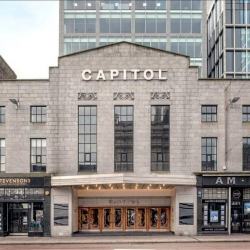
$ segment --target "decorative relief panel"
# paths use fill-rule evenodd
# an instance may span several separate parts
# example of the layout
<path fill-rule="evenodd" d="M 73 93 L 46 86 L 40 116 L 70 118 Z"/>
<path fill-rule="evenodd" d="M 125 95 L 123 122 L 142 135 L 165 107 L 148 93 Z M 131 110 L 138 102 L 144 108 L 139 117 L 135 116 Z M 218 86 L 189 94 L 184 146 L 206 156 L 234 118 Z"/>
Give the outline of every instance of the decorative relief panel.
<path fill-rule="evenodd" d="M 161 100 L 170 99 L 170 92 L 151 92 L 151 99 L 154 100 Z"/>
<path fill-rule="evenodd" d="M 78 93 L 78 100 L 97 100 L 97 93 Z"/>
<path fill-rule="evenodd" d="M 118 92 L 120 93 L 114 93 L 113 95 L 113 99 L 116 100 L 132 100 L 136 99 L 134 97 L 134 93 L 130 93 L 126 92 L 127 93 L 122 93 Z"/>

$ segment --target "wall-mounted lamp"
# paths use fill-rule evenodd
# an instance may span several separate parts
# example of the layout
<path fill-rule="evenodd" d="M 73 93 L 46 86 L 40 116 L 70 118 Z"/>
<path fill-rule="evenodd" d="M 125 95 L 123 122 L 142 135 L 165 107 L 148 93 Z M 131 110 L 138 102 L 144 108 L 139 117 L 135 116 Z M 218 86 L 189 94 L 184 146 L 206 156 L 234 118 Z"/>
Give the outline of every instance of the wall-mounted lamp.
<path fill-rule="evenodd" d="M 16 105 L 16 109 L 18 110 L 19 108 L 19 100 L 17 99 L 9 99 L 12 103 Z"/>
<path fill-rule="evenodd" d="M 235 103 L 241 98 L 239 97 L 235 97 L 231 100 L 232 99 L 229 99 L 230 107 L 233 108 L 234 108 L 234 103 Z"/>

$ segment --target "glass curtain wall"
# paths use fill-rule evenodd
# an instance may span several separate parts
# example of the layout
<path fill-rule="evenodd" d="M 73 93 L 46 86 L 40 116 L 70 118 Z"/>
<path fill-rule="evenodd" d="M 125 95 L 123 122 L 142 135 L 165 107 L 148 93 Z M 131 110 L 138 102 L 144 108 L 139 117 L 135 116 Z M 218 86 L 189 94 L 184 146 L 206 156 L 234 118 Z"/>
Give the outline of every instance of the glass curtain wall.
<path fill-rule="evenodd" d="M 64 54 L 72 53 L 93 48 L 97 46 L 101 46 L 120 41 L 129 41 L 165 50 L 172 50 L 171 46 L 167 42 L 169 34 L 180 36 L 187 34 L 193 34 L 196 39 L 202 39 L 202 0 L 139 0 L 101 0 L 97 2 L 93 0 L 64 0 L 63 18 L 64 46 Z M 191 65 L 197 65 L 201 67 L 202 63 L 202 59 L 195 54 L 191 61 Z M 169 30 L 167 30 L 167 23 L 170 23 Z M 187 51 L 182 53 L 189 55 Z"/>

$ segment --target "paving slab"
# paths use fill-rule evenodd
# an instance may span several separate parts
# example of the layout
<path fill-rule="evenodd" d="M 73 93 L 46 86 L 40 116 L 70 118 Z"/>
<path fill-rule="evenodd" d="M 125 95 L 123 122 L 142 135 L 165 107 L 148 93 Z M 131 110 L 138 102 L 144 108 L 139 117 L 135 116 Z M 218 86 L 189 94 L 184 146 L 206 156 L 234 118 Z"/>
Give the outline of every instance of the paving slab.
<path fill-rule="evenodd" d="M 250 242 L 250 235 L 245 235 L 215 236 L 209 235 L 211 236 L 180 236 L 168 235 L 166 236 L 148 236 L 140 237 L 136 236 L 118 237 L 104 236 L 86 237 L 33 237 L 15 236 L 11 236 L 5 237 L 0 239 L 0 245 L 29 245 L 52 244 L 115 244 L 119 243 L 123 244 L 132 243 L 137 243 L 141 244 L 146 243 L 193 243 L 218 242 Z"/>

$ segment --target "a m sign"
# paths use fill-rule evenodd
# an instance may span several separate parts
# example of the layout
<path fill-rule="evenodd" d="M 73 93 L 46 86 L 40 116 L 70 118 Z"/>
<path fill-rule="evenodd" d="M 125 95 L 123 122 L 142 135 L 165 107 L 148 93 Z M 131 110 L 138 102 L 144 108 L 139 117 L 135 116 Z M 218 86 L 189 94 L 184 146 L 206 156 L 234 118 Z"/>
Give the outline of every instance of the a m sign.
<path fill-rule="evenodd" d="M 222 177 L 217 177 L 215 184 L 218 185 L 222 185 L 224 184 L 231 185 L 229 184 L 234 185 L 236 184 L 235 177 L 227 177 L 226 182 L 226 183 L 223 182 Z"/>

